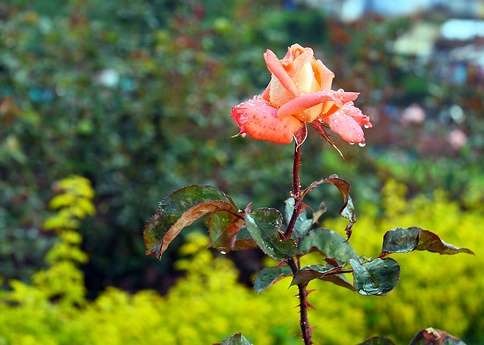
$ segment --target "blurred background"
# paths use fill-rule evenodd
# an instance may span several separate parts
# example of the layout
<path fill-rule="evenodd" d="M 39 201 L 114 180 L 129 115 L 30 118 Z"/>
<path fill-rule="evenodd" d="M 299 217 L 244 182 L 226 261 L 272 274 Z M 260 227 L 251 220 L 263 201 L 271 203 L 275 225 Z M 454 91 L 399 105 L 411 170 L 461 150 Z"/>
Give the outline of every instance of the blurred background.
<path fill-rule="evenodd" d="M 215 185 L 228 192 L 241 208 L 251 201 L 258 207 L 272 206 L 281 208 L 290 188 L 292 148 L 230 137 L 238 132 L 230 117 L 230 106 L 263 90 L 269 79 L 261 54 L 269 47 L 281 57 L 293 42 L 310 47 L 336 75 L 333 87 L 362 92 L 357 105 L 371 117 L 375 129 L 367 130 L 367 147 L 341 146 L 345 160 L 313 134 L 305 145 L 302 177 L 305 183 L 335 173 L 351 181 L 360 221 L 354 226 L 353 244 L 364 255 L 376 255 L 384 232 L 396 225 L 419 225 L 432 229 L 450 242 L 476 250 L 476 256 L 439 257 L 426 253 L 401 257 L 403 279 L 395 291 L 382 298 L 365 298 L 316 282 L 311 315 L 317 344 L 355 344 L 369 336 L 382 333 L 404 344 L 417 330 L 430 326 L 447 329 L 472 344 L 484 344 L 483 258 L 484 144 L 484 2 L 479 0 L 352 0 L 248 1 L 98 0 L 9 0 L 0 2 L 0 274 L 0 344 L 211 344 L 236 331 L 243 331 L 255 344 L 298 344 L 296 301 L 284 282 L 259 296 L 250 291 L 252 275 L 262 267 L 261 254 L 254 250 L 224 256 L 207 250 L 202 224 L 198 224 L 178 238 L 160 263 L 145 256 L 141 230 L 163 195 L 182 186 L 195 183 Z M 342 229 L 337 216 L 339 197 L 336 190 L 321 188 L 309 201 L 315 208 L 323 199 L 328 205 L 326 224 Z"/>

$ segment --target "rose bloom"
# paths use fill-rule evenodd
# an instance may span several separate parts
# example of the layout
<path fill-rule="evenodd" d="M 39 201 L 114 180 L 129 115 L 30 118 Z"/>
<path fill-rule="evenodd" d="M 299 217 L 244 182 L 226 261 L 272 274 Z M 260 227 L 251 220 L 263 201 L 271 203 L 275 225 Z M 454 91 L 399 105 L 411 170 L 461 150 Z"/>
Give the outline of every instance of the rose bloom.
<path fill-rule="evenodd" d="M 401 122 L 404 124 L 418 124 L 423 123 L 426 117 L 426 113 L 422 107 L 416 104 L 412 104 L 403 111 L 401 118 Z"/>
<path fill-rule="evenodd" d="M 465 133 L 460 129 L 453 129 L 448 135 L 448 141 L 450 145 L 453 149 L 458 150 L 467 144 L 467 137 Z"/>
<path fill-rule="evenodd" d="M 279 59 L 270 49 L 265 52 L 264 57 L 267 67 L 271 74 L 271 80 L 263 93 L 232 108 L 232 117 L 239 127 L 241 135 L 247 135 L 255 139 L 281 144 L 291 143 L 295 133 L 309 123 L 319 131 L 323 130 L 321 125 L 326 125 L 344 140 L 352 144 L 356 143 L 364 144 L 365 140 L 362 127 L 368 128 L 372 126 L 368 117 L 352 104 L 360 93 L 331 90 L 332 81 L 335 75 L 318 59 L 314 59 L 313 49 L 294 44 L 290 47 L 283 59 Z"/>

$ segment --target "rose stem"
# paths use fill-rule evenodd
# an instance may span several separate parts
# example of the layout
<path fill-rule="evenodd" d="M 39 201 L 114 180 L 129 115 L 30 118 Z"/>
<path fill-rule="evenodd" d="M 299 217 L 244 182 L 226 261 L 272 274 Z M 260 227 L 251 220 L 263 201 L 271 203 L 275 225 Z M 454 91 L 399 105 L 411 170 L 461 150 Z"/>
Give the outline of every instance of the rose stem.
<path fill-rule="evenodd" d="M 302 208 L 300 175 L 301 157 L 301 149 L 302 145 L 299 145 L 296 141 L 295 145 L 293 167 L 293 183 L 292 192 L 295 202 L 294 210 L 284 236 L 287 239 L 291 237 L 295 224 L 297 218 Z M 300 326 L 303 339 L 305 345 L 313 345 L 311 330 L 308 319 L 308 303 L 307 299 L 308 293 L 306 289 L 306 284 L 298 284 L 298 292 L 300 312 Z M 294 275 L 298 269 L 298 265 L 294 259 L 295 258 L 289 258 L 288 263 Z"/>

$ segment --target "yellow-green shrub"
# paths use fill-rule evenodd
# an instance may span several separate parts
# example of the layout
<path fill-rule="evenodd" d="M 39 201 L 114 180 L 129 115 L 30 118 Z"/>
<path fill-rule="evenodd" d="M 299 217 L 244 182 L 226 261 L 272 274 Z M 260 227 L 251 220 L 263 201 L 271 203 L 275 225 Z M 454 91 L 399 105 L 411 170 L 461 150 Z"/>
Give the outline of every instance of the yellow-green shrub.
<path fill-rule="evenodd" d="M 458 205 L 448 200 L 442 191 L 435 192 L 432 200 L 421 195 L 406 203 L 404 198 L 406 190 L 403 186 L 391 182 L 384 189 L 384 217 L 375 217 L 376 208 L 366 207 L 354 229 L 354 235 L 351 240 L 352 246 L 362 255 L 375 256 L 381 249 L 381 239 L 386 230 L 399 226 L 403 227 L 416 225 L 433 230 L 447 241 L 474 249 L 477 256 L 465 255 L 449 256 L 422 252 L 394 255 L 401 267 L 401 276 L 399 286 L 385 297 L 362 298 L 355 296 L 345 300 L 344 304 L 358 306 L 366 311 L 366 335 L 377 333 L 391 335 L 402 343 L 410 338 L 415 331 L 430 326 L 446 330 L 454 334 L 471 339 L 470 344 L 484 344 L 484 310 L 480 296 L 484 290 L 484 277 L 481 272 L 484 262 L 484 258 L 480 252 L 484 244 L 484 237 L 481 224 L 484 219 L 484 215 L 479 208 L 464 211 L 460 210 Z M 326 225 L 335 228 L 344 228 L 344 222 L 333 220 Z M 324 299 L 324 293 L 318 292 L 318 299 Z"/>
<path fill-rule="evenodd" d="M 75 304 L 68 304 L 50 300 L 43 291 L 44 281 L 29 285 L 13 282 L 12 291 L 4 292 L 0 300 L 0 344 L 101 344 L 105 345 L 154 344 L 207 345 L 218 341 L 236 331 L 241 331 L 257 345 L 280 345 L 299 344 L 296 288 L 288 288 L 289 283 L 287 279 L 258 295 L 237 282 L 237 272 L 233 264 L 222 255 L 214 256 L 206 248 L 208 242 L 205 236 L 193 233 L 182 249 L 183 259 L 178 262 L 178 267 L 186 271 L 186 275 L 163 297 L 152 291 L 144 291 L 131 295 L 113 288 L 107 290 L 93 302 L 88 303 L 83 299 Z M 366 206 L 354 230 L 352 243 L 359 253 L 370 256 L 379 253 L 383 232 L 397 225 L 407 226 L 418 225 L 434 230 L 450 242 L 475 249 L 478 255 L 442 256 L 425 252 L 397 255 L 402 268 L 401 282 L 394 291 L 384 297 L 364 297 L 326 283 L 314 282 L 310 285 L 319 291 L 309 296 L 314 309 L 309 312 L 316 344 L 355 344 L 372 334 L 390 335 L 401 343 L 407 343 L 414 332 L 431 325 L 468 338 L 468 345 L 483 344 L 483 310 L 480 302 L 484 284 L 484 277 L 480 272 L 484 260 L 479 251 L 484 244 L 484 235 L 479 227 L 484 215 L 478 210 L 461 210 L 440 192 L 436 193 L 433 199 L 418 197 L 407 203 L 404 198 L 405 189 L 395 184 L 389 184 L 385 191 L 384 215 L 377 217 L 376 207 Z M 339 220 L 329 220 L 325 225 L 338 229 L 345 228 Z M 68 270 L 78 272 L 74 263 Z M 14 306 L 7 302 L 13 299 L 18 303 Z"/>

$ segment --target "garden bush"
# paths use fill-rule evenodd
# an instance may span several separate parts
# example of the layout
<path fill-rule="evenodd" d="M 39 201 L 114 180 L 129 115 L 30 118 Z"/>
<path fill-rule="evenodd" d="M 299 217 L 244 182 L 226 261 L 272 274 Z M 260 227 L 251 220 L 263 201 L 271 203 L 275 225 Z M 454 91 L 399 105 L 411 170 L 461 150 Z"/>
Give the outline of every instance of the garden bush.
<path fill-rule="evenodd" d="M 193 229 L 180 250 L 181 258 L 175 266 L 185 274 L 164 297 L 153 291 L 142 291 L 132 294 L 110 287 L 92 302 L 86 299 L 76 262 L 68 257 L 66 271 L 47 269 L 54 275 L 53 279 L 33 279 L 32 285 L 10 281 L 11 289 L 0 294 L 0 345 L 58 344 L 95 344 L 124 345 L 161 344 L 204 345 L 214 343 L 238 330 L 243 331 L 255 345 L 286 345 L 298 343 L 297 313 L 286 312 L 297 307 L 293 299 L 287 297 L 288 290 L 297 292 L 287 279 L 260 295 L 238 282 L 238 271 L 226 256 L 207 250 L 208 238 Z M 484 309 L 479 303 L 484 286 L 484 277 L 480 273 L 484 260 L 479 254 L 475 257 L 464 255 L 451 257 L 419 252 L 412 255 L 402 255 L 397 258 L 402 264 L 402 282 L 386 297 L 362 297 L 328 283 L 313 281 L 309 286 L 319 291 L 311 297 L 310 319 L 315 326 L 314 339 L 317 344 L 356 344 L 366 337 L 377 334 L 388 335 L 399 343 L 406 343 L 416 330 L 431 326 L 443 328 L 460 337 L 469 344 L 484 344 Z M 431 198 L 422 196 L 407 200 L 404 185 L 391 182 L 384 188 L 383 214 L 374 205 L 359 205 L 364 213 L 356 224 L 352 240 L 354 247 L 362 253 L 372 255 L 380 250 L 381 236 L 388 229 L 396 225 L 420 224 L 425 228 L 434 229 L 450 241 L 475 248 L 484 246 L 484 235 L 478 227 L 483 218 L 482 211 L 477 208 L 462 209 L 439 190 Z M 64 289 L 75 293 L 47 293 L 55 281 L 60 282 Z M 340 229 L 345 227 L 338 219 L 327 219 L 324 223 Z"/>

